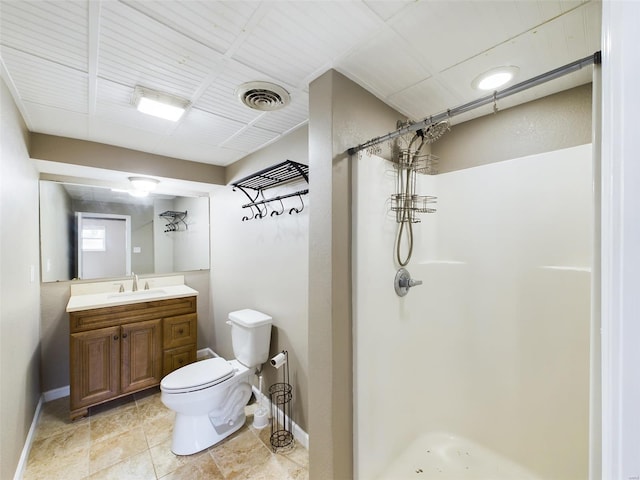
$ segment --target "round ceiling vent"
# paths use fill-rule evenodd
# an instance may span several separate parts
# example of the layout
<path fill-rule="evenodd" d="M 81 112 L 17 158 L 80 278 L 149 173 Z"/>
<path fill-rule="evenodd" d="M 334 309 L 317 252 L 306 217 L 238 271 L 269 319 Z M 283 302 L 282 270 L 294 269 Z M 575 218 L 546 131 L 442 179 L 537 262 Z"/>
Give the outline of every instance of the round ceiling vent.
<path fill-rule="evenodd" d="M 236 93 L 239 99 L 247 106 L 253 109 L 261 111 L 272 111 L 280 109 L 289 104 L 290 100 L 290 94 L 283 88 L 273 83 L 256 81 L 243 84 L 237 88 Z"/>

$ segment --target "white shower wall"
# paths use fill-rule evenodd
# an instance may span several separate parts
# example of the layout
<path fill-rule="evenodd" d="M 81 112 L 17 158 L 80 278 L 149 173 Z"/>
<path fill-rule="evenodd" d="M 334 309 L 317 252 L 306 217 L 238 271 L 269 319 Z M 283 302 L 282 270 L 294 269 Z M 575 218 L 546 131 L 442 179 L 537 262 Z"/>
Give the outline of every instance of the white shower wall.
<path fill-rule="evenodd" d="M 379 157 L 364 156 L 354 161 L 354 254 L 355 402 L 356 472 L 359 479 L 372 479 L 415 438 L 427 431 L 451 432 L 485 445 L 545 478 L 587 478 L 588 456 L 588 407 L 591 238 L 593 211 L 590 144 L 438 175 L 419 177 L 418 193 L 439 196 L 436 215 L 423 215 L 421 223 L 414 225 L 416 245 L 408 268 L 414 278 L 424 281 L 402 299 L 393 291 L 395 219 L 389 212 L 389 197 L 395 187 L 392 165 Z"/>

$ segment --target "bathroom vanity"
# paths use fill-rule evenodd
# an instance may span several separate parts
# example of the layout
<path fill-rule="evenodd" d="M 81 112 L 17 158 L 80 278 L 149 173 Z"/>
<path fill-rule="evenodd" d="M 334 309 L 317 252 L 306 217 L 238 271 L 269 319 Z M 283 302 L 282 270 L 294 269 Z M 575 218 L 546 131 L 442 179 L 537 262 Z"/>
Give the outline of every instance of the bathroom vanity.
<path fill-rule="evenodd" d="M 122 282 L 102 282 L 72 286 L 72 294 L 67 307 L 70 325 L 70 415 L 72 420 L 87 415 L 89 407 L 158 385 L 163 377 L 175 369 L 196 361 L 197 351 L 197 292 L 186 285 L 165 285 L 162 279 L 149 279 L 145 281 L 157 283 L 152 288 L 135 291 L 125 288 L 125 292 L 113 291 L 114 286 L 118 288 Z"/>

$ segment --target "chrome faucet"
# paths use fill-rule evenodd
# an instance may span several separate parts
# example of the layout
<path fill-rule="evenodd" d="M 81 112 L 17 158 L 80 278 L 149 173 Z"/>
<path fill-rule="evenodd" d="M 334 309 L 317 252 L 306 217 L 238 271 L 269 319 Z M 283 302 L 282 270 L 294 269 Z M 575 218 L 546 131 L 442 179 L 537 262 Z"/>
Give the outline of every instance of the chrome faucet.
<path fill-rule="evenodd" d="M 137 275 L 133 272 L 132 271 L 133 282 L 132 287 L 132 291 L 134 291 L 134 292 L 138 290 L 138 275 Z"/>

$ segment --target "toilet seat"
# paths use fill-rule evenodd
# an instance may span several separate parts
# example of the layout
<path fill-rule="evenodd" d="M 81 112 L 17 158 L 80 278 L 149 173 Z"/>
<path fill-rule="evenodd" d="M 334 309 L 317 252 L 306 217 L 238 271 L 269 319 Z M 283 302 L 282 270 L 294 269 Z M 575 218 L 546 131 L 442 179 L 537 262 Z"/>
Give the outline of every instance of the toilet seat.
<path fill-rule="evenodd" d="M 172 372 L 163 378 L 161 382 L 161 390 L 167 393 L 174 394 L 185 393 L 204 389 L 223 382 L 228 379 L 234 376 L 234 368 L 224 359 L 219 357 L 196 362 L 180 368 Z"/>

